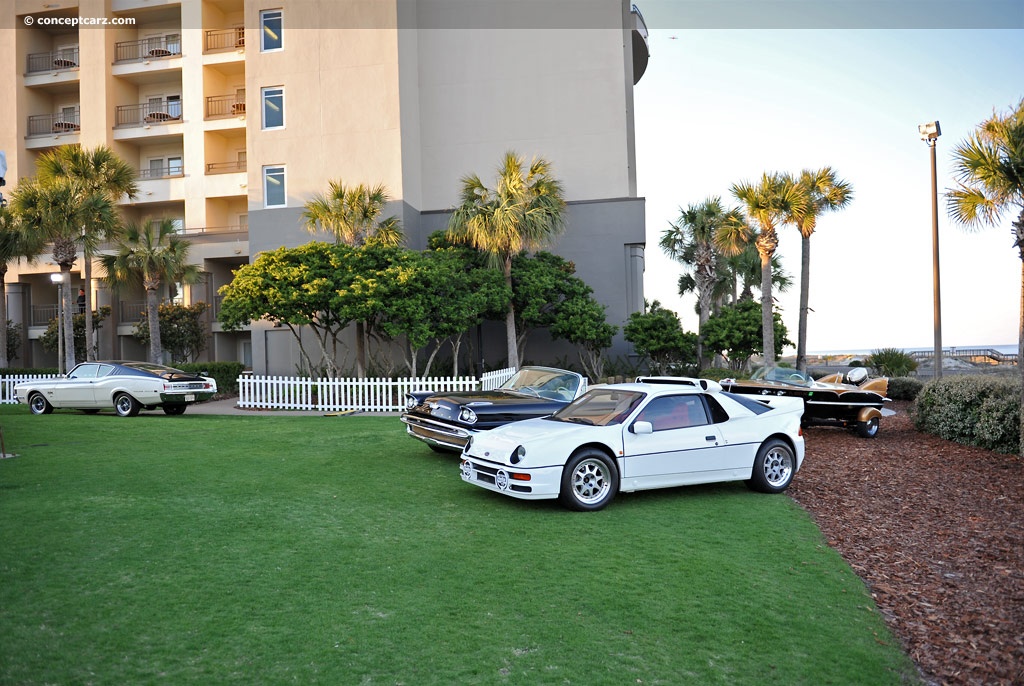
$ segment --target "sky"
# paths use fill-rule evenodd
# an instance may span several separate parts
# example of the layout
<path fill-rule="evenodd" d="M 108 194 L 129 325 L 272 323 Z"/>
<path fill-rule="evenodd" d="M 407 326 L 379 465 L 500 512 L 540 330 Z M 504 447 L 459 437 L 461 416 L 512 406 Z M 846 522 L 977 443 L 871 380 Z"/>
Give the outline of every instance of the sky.
<path fill-rule="evenodd" d="M 934 341 L 930 156 L 917 125 L 938 119 L 942 132 L 937 144 L 942 346 L 1017 345 L 1022 261 L 1013 246 L 1009 212 L 999 226 L 967 232 L 946 215 L 944 193 L 954 185 L 952 149 L 982 121 L 1017 104 L 1024 96 L 1024 3 L 1010 4 L 1020 10 L 998 29 L 814 28 L 731 28 L 725 20 L 703 22 L 708 28 L 685 28 L 697 22 L 673 14 L 670 1 L 639 4 L 648 27 L 651 56 L 648 70 L 634 90 L 638 194 L 645 197 L 647 237 L 645 295 L 678 312 L 685 330 L 697 332 L 694 296 L 679 298 L 677 284 L 682 267 L 664 256 L 657 244 L 663 231 L 680 216 L 680 209 L 718 195 L 730 206 L 738 204 L 729 192 L 733 183 L 757 180 L 767 171 L 799 173 L 803 169 L 830 166 L 854 187 L 854 199 L 845 210 L 821 216 L 811 242 L 810 307 L 807 350 L 813 353 L 886 348 L 931 349 Z M 776 297 L 791 340 L 798 338 L 800 242 L 796 229 L 783 227 L 778 255 L 794 286 Z"/>

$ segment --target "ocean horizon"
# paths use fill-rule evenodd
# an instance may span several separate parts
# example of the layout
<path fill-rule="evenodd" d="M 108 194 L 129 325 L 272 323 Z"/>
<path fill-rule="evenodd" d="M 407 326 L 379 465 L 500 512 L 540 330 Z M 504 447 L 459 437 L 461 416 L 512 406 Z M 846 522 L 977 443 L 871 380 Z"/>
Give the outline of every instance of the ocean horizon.
<path fill-rule="evenodd" d="M 1014 354 L 1018 352 L 1018 344 L 1007 344 L 1005 345 L 976 345 L 954 346 L 944 345 L 942 350 L 947 351 L 959 350 L 991 349 L 999 352 L 1003 354 Z M 836 349 L 824 351 L 809 351 L 807 355 L 814 356 L 857 355 L 869 355 L 881 348 L 873 348 L 871 349 Z M 909 347 L 907 348 L 895 348 L 902 350 L 907 353 L 918 352 L 932 352 L 934 347 Z"/>

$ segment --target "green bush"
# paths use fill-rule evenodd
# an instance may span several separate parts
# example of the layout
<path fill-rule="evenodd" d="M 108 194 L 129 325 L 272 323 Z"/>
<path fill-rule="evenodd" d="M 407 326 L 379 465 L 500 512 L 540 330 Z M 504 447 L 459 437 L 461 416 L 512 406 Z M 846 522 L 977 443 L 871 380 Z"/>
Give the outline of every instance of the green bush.
<path fill-rule="evenodd" d="M 214 378 L 217 383 L 218 392 L 224 394 L 234 394 L 238 392 L 238 385 L 237 380 L 244 369 L 244 365 L 239 362 L 197 362 L 193 363 L 177 363 L 172 366 L 185 371 L 196 372 Z"/>
<path fill-rule="evenodd" d="M 914 401 L 918 396 L 925 384 L 920 379 L 913 377 L 900 376 L 889 379 L 888 386 L 887 397 L 893 400 L 899 400 Z"/>
<path fill-rule="evenodd" d="M 737 373 L 735 370 L 719 368 L 707 368 L 699 372 L 698 376 L 701 378 L 719 381 L 726 378 L 737 378 Z"/>
<path fill-rule="evenodd" d="M 884 348 L 873 351 L 865 362 L 866 366 L 873 367 L 878 374 L 889 377 L 904 377 L 917 369 L 918 364 L 909 354 L 902 350 L 894 348 Z"/>
<path fill-rule="evenodd" d="M 984 448 L 1007 454 L 1019 454 L 1020 399 L 1020 381 L 1016 379 L 985 376 L 952 376 L 938 379 L 926 384 L 917 397 L 915 423 L 918 429 L 962 444 Z"/>

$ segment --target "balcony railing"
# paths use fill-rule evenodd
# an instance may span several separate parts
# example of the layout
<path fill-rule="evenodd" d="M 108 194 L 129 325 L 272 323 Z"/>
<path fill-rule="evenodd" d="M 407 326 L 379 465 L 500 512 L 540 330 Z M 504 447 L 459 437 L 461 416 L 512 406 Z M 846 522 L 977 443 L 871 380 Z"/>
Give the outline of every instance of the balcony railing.
<path fill-rule="evenodd" d="M 224 233 L 243 232 L 248 230 L 248 225 L 229 225 L 227 226 L 219 226 L 197 227 L 183 229 L 185 234 L 203 234 Z"/>
<path fill-rule="evenodd" d="M 181 120 L 181 100 L 163 100 L 132 105 L 121 105 L 115 107 L 115 128 L 135 127 L 154 124 L 166 124 Z"/>
<path fill-rule="evenodd" d="M 206 99 L 206 118 L 210 119 L 231 117 L 245 114 L 245 106 L 244 97 L 235 94 L 231 95 L 208 96 Z"/>
<path fill-rule="evenodd" d="M 56 304 L 48 304 L 32 305 L 30 313 L 30 326 L 48 326 L 50 322 L 58 317 L 60 305 Z"/>
<path fill-rule="evenodd" d="M 237 28 L 208 30 L 205 33 L 204 52 L 210 52 L 224 51 L 244 48 L 245 42 L 245 33 L 242 27 Z"/>
<path fill-rule="evenodd" d="M 145 301 L 136 301 L 132 302 L 126 301 L 119 301 L 119 320 L 124 323 L 137 322 L 142 320 L 146 315 L 146 305 Z"/>
<path fill-rule="evenodd" d="M 181 39 L 179 34 L 171 34 L 159 37 L 150 37 L 134 41 L 119 42 L 115 44 L 115 62 L 125 62 L 164 58 L 177 56 L 181 55 Z"/>
<path fill-rule="evenodd" d="M 174 166 L 168 166 L 152 168 L 143 168 L 138 170 L 138 179 L 145 180 L 184 177 L 183 168 L 179 165 Z"/>
<path fill-rule="evenodd" d="M 56 51 L 28 54 L 26 73 L 35 73 L 78 68 L 79 64 L 79 47 L 65 48 Z"/>
<path fill-rule="evenodd" d="M 242 172 L 246 171 L 247 167 L 246 161 L 241 161 L 207 163 L 206 167 L 206 174 L 222 174 L 227 173 Z"/>
<path fill-rule="evenodd" d="M 80 131 L 81 126 L 80 115 L 80 109 L 76 107 L 73 112 L 65 112 L 56 114 L 34 115 L 28 117 L 28 136 L 39 136 Z"/>

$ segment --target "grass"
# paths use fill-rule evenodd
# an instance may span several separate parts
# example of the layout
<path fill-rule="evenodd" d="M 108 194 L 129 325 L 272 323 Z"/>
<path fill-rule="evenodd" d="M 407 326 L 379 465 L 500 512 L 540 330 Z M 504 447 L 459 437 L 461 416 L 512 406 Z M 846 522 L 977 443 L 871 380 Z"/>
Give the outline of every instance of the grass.
<path fill-rule="evenodd" d="M 862 582 L 824 541 L 808 515 L 784 496 L 764 496 L 735 483 L 621 495 L 606 511 L 572 514 L 551 503 L 522 503 L 460 482 L 456 457 L 439 455 L 405 436 L 397 418 L 344 417 L 86 416 L 67 411 L 36 418 L 20 406 L 0 409 L 6 451 L 19 456 L 0 463 L 0 684 L 785 684 L 896 684 L 917 682 L 912 665 L 885 626 Z"/>

